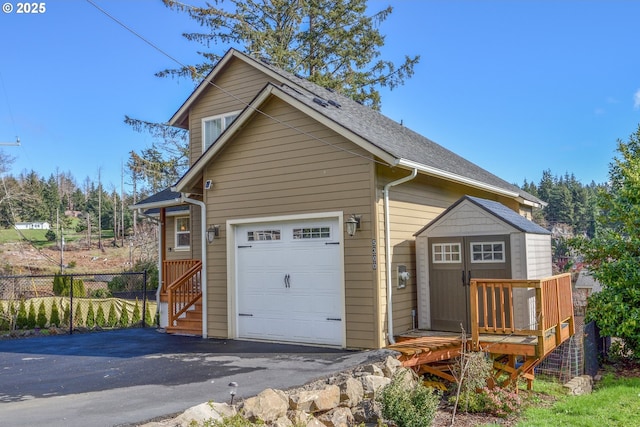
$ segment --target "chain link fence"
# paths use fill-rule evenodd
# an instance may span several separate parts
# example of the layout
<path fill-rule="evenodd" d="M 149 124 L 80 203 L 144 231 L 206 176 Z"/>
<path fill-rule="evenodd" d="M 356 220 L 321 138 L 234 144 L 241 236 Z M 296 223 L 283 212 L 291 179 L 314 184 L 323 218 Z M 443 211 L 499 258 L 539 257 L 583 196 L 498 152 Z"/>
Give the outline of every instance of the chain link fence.
<path fill-rule="evenodd" d="M 147 287 L 147 272 L 127 272 L 125 273 L 68 274 L 29 276 L 0 276 L 0 331 L 63 329 L 69 332 L 120 328 L 153 326 L 157 324 L 157 307 L 155 295 L 156 291 Z"/>

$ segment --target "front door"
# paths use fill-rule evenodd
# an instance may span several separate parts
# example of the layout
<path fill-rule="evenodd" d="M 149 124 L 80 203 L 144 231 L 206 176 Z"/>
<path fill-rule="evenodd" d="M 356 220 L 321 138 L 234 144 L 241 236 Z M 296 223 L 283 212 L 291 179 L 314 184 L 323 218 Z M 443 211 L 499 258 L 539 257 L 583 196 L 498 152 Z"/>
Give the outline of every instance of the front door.
<path fill-rule="evenodd" d="M 476 236 L 441 238 L 429 238 L 429 272 L 431 319 L 431 326 L 433 330 L 456 332 L 461 332 L 461 328 L 470 333 L 470 305 L 469 284 L 471 278 L 490 278 L 494 279 L 507 278 L 511 276 L 509 250 L 509 235 L 500 236 Z"/>

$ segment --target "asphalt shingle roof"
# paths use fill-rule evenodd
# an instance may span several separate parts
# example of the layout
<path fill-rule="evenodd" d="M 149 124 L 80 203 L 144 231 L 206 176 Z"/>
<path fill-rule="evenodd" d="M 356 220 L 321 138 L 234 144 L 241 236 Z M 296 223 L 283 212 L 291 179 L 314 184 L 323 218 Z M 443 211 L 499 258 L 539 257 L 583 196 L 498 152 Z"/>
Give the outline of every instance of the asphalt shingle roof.
<path fill-rule="evenodd" d="M 506 223 L 511 225 L 522 232 L 534 234 L 551 234 L 551 232 L 530 220 L 520 215 L 506 206 L 498 202 L 476 197 L 469 196 L 465 196 L 465 198 L 492 214 Z"/>
<path fill-rule="evenodd" d="M 522 198 L 542 204 L 541 200 L 449 150 L 441 145 L 417 133 L 371 108 L 358 103 L 340 93 L 326 89 L 274 66 L 267 61 L 263 61 L 241 54 L 276 73 L 292 85 L 282 85 L 281 89 L 291 96 L 364 139 L 395 158 L 408 160 L 429 167 L 516 193 Z M 326 103 L 315 102 L 314 98 L 326 101 Z M 305 89 L 308 93 L 298 90 L 294 86 Z"/>

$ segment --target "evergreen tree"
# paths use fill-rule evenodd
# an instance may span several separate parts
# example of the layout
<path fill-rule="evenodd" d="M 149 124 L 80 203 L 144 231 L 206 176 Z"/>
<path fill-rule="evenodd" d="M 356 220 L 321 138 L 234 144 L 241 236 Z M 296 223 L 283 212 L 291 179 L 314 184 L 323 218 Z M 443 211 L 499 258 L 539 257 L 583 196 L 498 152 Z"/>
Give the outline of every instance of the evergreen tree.
<path fill-rule="evenodd" d="M 138 324 L 141 320 L 141 310 L 139 302 L 140 301 L 136 298 L 135 306 L 134 307 L 131 322 L 134 326 Z"/>
<path fill-rule="evenodd" d="M 29 304 L 29 308 L 27 318 L 27 323 L 26 325 L 27 329 L 34 329 L 36 326 L 36 311 L 32 299 Z"/>
<path fill-rule="evenodd" d="M 580 237 L 572 242 L 573 247 L 582 254 L 590 272 L 603 286 L 602 291 L 594 294 L 588 299 L 587 321 L 594 320 L 600 328 L 603 335 L 621 338 L 627 348 L 636 358 L 640 358 L 640 124 L 637 129 L 626 142 L 619 140 L 617 149 L 618 153 L 609 167 L 610 186 L 608 191 L 602 191 L 599 196 L 599 205 L 600 211 L 596 217 L 596 232 L 593 238 Z"/>
<path fill-rule="evenodd" d="M 102 305 L 104 304 L 100 303 L 99 304 L 96 313 L 95 319 L 95 323 L 99 328 L 103 328 L 104 327 L 106 323 L 104 310 Z"/>
<path fill-rule="evenodd" d="M 61 325 L 62 325 L 70 326 L 70 303 L 68 303 L 64 306 L 63 313 L 63 317 Z"/>
<path fill-rule="evenodd" d="M 21 300 L 18 308 L 16 320 L 16 326 L 18 329 L 22 329 L 26 328 L 28 324 L 27 317 L 27 312 L 26 305 L 24 300 Z"/>
<path fill-rule="evenodd" d="M 4 305 L 2 301 L 0 301 L 0 331 L 9 329 L 9 312 L 5 313 Z"/>
<path fill-rule="evenodd" d="M 107 321 L 107 325 L 110 327 L 114 327 L 117 326 L 118 319 L 114 302 L 112 301 L 109 309 Z"/>
<path fill-rule="evenodd" d="M 146 326 L 151 326 L 155 324 L 154 317 L 152 313 L 151 312 L 150 303 L 149 305 L 148 299 L 146 305 L 145 322 Z"/>
<path fill-rule="evenodd" d="M 369 16 L 366 0 L 276 0 L 266 1 L 244 0 L 215 0 L 204 7 L 194 7 L 178 1 L 164 0 L 165 5 L 172 9 L 186 13 L 204 28 L 205 32 L 184 34 L 185 38 L 208 47 L 213 45 L 242 46 L 242 50 L 256 57 L 265 57 L 274 65 L 292 73 L 301 75 L 322 86 L 341 91 L 355 100 L 376 108 L 380 107 L 379 87 L 395 88 L 413 75 L 413 69 L 419 60 L 419 56 L 405 56 L 404 62 L 395 65 L 392 61 L 380 59 L 384 38 L 378 28 L 394 10 L 390 6 Z M 219 57 L 215 52 L 200 52 L 206 61 L 200 64 L 159 72 L 160 76 L 184 76 L 198 80 L 207 74 Z"/>
<path fill-rule="evenodd" d="M 36 321 L 37 326 L 42 329 L 46 327 L 48 319 L 47 318 L 46 309 L 44 303 L 44 301 L 41 301 L 39 305 L 38 310 Z"/>
<path fill-rule="evenodd" d="M 120 327 L 128 327 L 130 323 L 129 318 L 128 308 L 126 302 L 123 302 L 121 314 L 119 322 Z"/>
<path fill-rule="evenodd" d="M 95 318 L 95 314 L 92 301 L 90 299 L 87 312 L 86 323 L 87 328 L 92 329 L 93 329 L 96 323 Z"/>
<path fill-rule="evenodd" d="M 54 327 L 58 327 L 61 325 L 60 320 L 60 318 L 58 306 L 58 302 L 55 300 L 52 301 L 51 314 L 50 320 L 49 322 L 50 326 Z"/>
<path fill-rule="evenodd" d="M 85 321 L 84 314 L 83 314 L 80 302 L 78 302 L 76 306 L 76 310 L 75 310 L 73 315 L 74 317 L 74 323 L 77 327 L 81 327 L 85 325 Z"/>

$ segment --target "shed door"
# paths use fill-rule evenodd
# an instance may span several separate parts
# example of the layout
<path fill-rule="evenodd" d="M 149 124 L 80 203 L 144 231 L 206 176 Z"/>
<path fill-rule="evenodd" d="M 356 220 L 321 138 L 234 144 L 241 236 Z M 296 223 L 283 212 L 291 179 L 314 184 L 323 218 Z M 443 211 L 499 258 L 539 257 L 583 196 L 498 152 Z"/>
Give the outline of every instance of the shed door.
<path fill-rule="evenodd" d="M 343 345 L 343 299 L 341 275 L 341 254 L 337 219 L 265 223 L 238 226 L 236 230 L 237 256 L 237 333 L 239 338 L 331 345 Z"/>
<path fill-rule="evenodd" d="M 511 278 L 509 236 L 502 236 L 479 236 L 440 238 L 429 238 L 429 264 L 431 321 L 432 329 L 442 331 L 461 332 L 461 324 L 468 334 L 471 330 L 470 325 L 469 284 L 470 278 Z"/>

